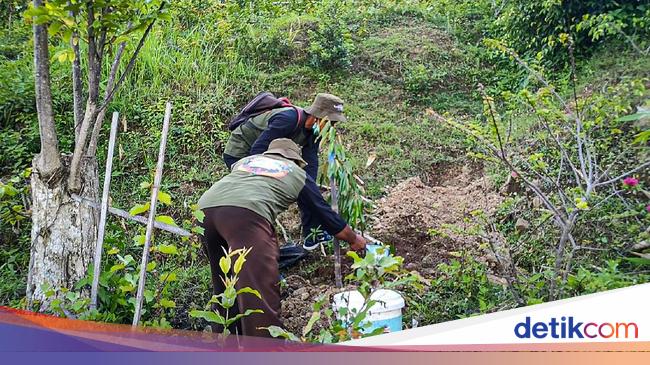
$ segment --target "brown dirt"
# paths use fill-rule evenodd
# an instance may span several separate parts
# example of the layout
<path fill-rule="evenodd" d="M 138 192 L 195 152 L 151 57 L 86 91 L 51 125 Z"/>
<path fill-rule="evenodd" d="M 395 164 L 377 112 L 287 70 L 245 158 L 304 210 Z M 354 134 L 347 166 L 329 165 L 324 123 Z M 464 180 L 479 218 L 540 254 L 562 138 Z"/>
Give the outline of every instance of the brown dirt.
<path fill-rule="evenodd" d="M 480 166 L 465 166 L 439 167 L 429 175 L 409 178 L 391 189 L 386 197 L 379 201 L 374 215 L 375 221 L 371 231 L 377 239 L 394 245 L 397 254 L 405 258 L 405 268 L 414 269 L 424 274 L 433 274 L 437 265 L 451 257 L 450 253 L 465 250 L 479 252 L 480 240 L 466 233 L 477 224 L 471 213 L 480 210 L 490 216 L 503 199 L 483 174 Z"/>
<path fill-rule="evenodd" d="M 315 284 L 309 280 L 297 275 L 290 275 L 285 278 L 283 286 L 281 290 L 282 298 L 281 317 L 284 325 L 287 330 L 299 336 L 302 334 L 303 328 L 307 323 L 312 314 L 313 310 L 312 305 L 324 296 L 326 298 L 324 308 L 329 307 L 333 295 L 344 290 L 351 290 L 351 287 L 340 289 L 335 288 L 332 284 Z M 313 333 L 318 333 L 320 328 L 326 325 L 326 320 L 323 318 L 314 325 Z"/>

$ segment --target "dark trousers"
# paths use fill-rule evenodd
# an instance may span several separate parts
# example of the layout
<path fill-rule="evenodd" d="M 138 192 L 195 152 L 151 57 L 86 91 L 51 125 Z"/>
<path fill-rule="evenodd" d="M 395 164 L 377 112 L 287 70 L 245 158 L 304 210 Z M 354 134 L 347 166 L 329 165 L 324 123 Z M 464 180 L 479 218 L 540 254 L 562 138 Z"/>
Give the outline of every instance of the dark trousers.
<path fill-rule="evenodd" d="M 305 237 L 309 236 L 314 229 L 320 228 L 320 225 L 310 210 L 298 201 L 298 205 L 301 215 L 302 234 Z M 223 159 L 228 169 L 231 169 L 233 164 L 240 160 L 239 159 L 224 153 L 223 155 Z"/>
<path fill-rule="evenodd" d="M 237 290 L 247 287 L 260 291 L 261 299 L 252 294 L 244 293 L 238 296 L 237 305 L 230 309 L 228 316 L 232 318 L 239 313 L 243 313 L 248 309 L 261 309 L 264 313 L 255 313 L 243 318 L 228 330 L 232 332 L 248 336 L 270 336 L 267 330 L 258 329 L 258 327 L 282 326 L 279 316 L 280 308 L 279 275 L 278 264 L 279 250 L 273 226 L 263 217 L 245 208 L 225 206 L 202 209 L 205 215 L 202 225 L 204 229 L 203 242 L 210 264 L 214 294 L 221 294 L 225 289 L 222 279 L 222 274 L 219 264 L 220 258 L 224 256 L 224 250 L 246 248 L 253 247 L 239 274 L 239 279 L 236 285 Z M 220 311 L 221 315 L 225 315 L 225 311 Z M 216 331 L 223 331 L 217 326 Z"/>

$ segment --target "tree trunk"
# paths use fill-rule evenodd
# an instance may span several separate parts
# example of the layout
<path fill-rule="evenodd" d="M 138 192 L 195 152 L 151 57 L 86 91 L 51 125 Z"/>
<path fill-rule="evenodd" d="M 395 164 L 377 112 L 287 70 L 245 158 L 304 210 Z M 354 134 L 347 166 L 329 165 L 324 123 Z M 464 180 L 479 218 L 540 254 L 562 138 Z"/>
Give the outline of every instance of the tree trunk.
<path fill-rule="evenodd" d="M 92 261 L 97 232 L 98 219 L 97 211 L 72 199 L 66 185 L 70 157 L 63 157 L 65 173 L 50 181 L 43 179 L 37 168 L 37 158 L 33 163 L 34 168 L 31 180 L 32 198 L 32 241 L 27 290 L 27 300 L 30 308 L 37 302 L 42 309 L 47 300 L 42 289 L 43 284 L 53 289 L 62 288 L 73 288 L 75 283 L 85 276 Z M 82 159 L 80 171 L 82 186 L 78 194 L 83 197 L 97 201 L 98 193 L 98 166 L 94 156 Z"/>

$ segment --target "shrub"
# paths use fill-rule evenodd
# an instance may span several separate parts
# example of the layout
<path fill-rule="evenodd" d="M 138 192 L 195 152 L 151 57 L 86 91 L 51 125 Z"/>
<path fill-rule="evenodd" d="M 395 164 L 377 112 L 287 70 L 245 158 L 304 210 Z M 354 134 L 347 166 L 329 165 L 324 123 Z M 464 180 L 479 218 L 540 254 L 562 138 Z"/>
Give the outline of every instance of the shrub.
<path fill-rule="evenodd" d="M 316 16 L 320 21 L 315 29 L 308 31 L 309 41 L 309 59 L 311 64 L 315 67 L 326 69 L 346 68 L 351 66 L 351 56 L 355 49 L 351 34 L 343 18 L 341 9 L 344 5 L 344 1 L 334 0 L 329 0 L 323 7 Z"/>

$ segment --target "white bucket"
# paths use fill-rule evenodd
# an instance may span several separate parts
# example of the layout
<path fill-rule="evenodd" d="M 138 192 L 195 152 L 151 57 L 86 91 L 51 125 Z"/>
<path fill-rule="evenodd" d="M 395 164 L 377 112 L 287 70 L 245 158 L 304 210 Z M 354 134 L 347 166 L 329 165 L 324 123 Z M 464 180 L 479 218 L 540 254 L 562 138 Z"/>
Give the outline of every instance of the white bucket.
<path fill-rule="evenodd" d="M 402 331 L 402 309 L 405 304 L 404 300 L 400 294 L 391 290 L 379 289 L 370 294 L 370 299 L 376 302 L 368 311 L 363 323 L 370 323 L 370 325 L 361 332 L 369 333 L 378 328 L 383 328 L 389 332 Z M 347 314 L 344 319 L 339 317 L 339 309 L 347 308 L 349 313 L 357 314 L 363 309 L 364 299 L 360 292 L 355 290 L 341 293 L 335 295 L 333 301 L 333 308 L 339 319 L 347 320 L 354 315 Z"/>

